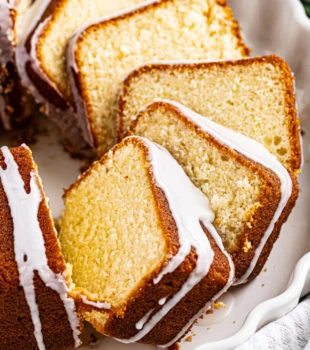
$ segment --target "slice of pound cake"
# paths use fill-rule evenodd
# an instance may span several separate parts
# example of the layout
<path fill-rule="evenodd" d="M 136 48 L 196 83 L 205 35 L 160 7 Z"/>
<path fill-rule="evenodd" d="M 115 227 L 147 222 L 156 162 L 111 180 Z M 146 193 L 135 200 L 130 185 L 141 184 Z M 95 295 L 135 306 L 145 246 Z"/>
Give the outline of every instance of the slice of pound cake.
<path fill-rule="evenodd" d="M 235 263 L 237 283 L 243 283 L 255 277 L 261 270 L 280 231 L 282 225 L 286 220 L 294 205 L 298 194 L 298 185 L 296 179 L 292 177 L 281 163 L 259 143 L 233 131 L 197 114 L 176 102 L 163 101 L 153 103 L 141 111 L 133 126 L 132 132 L 137 135 L 143 136 L 165 147 L 182 166 L 191 180 L 210 200 L 210 205 L 215 215 L 214 225 L 221 236 L 225 247 L 232 255 Z"/>
<path fill-rule="evenodd" d="M 94 164 L 65 194 L 65 210 L 61 223 L 60 240 L 65 258 L 72 266 L 72 278 L 81 297 L 79 308 L 84 318 L 104 334 L 118 339 L 123 342 L 140 342 L 163 345 L 168 345 L 177 341 L 203 311 L 229 287 L 233 281 L 233 265 L 230 257 L 224 250 L 221 240 L 212 224 L 214 216 L 210 209 L 208 200 L 192 183 L 179 165 L 165 149 L 145 139 L 137 137 L 128 137 L 118 144 L 99 161 Z"/>
<path fill-rule="evenodd" d="M 27 94 L 20 81 L 15 64 L 15 50 L 21 39 L 23 34 L 23 24 L 27 12 L 33 0 L 0 0 L 0 118 L 4 129 L 9 130 L 16 126 L 22 121 L 32 115 L 33 111 L 33 101 Z"/>
<path fill-rule="evenodd" d="M 116 139 L 116 119 L 117 103 L 122 81 L 132 69 L 151 60 L 175 60 L 190 59 L 203 60 L 246 57 L 249 51 L 244 45 L 241 39 L 238 26 L 230 9 L 223 0 L 161 0 L 154 1 L 118 16 L 107 18 L 80 30 L 70 39 L 67 52 L 68 68 L 70 73 L 73 92 L 82 129 L 85 139 L 101 154 L 114 144 Z"/>
<path fill-rule="evenodd" d="M 285 61 L 274 55 L 269 56 L 252 58 L 242 60 L 204 63 L 182 63 L 152 64 L 140 68 L 132 72 L 125 80 L 119 102 L 119 119 L 120 123 L 119 136 L 124 136 L 131 122 L 136 116 L 139 110 L 156 99 L 167 99 L 180 102 L 198 113 L 209 118 L 214 121 L 243 134 L 261 143 L 285 165 L 291 172 L 298 172 L 301 164 L 301 155 L 299 127 L 299 122 L 295 106 L 294 85 L 291 71 Z"/>
<path fill-rule="evenodd" d="M 40 179 L 30 151 L 26 146 L 10 149 L 6 147 L 1 147 L 0 164 L 0 201 L 1 205 L 0 260 L 0 324 L 0 349 L 52 349 L 56 350 L 72 348 L 79 345 L 79 320 L 75 312 L 75 305 L 73 299 L 68 296 L 70 285 L 70 274 L 62 257 L 53 222 L 42 188 Z"/>
<path fill-rule="evenodd" d="M 39 1 L 33 8 L 32 21 L 36 21 L 35 30 L 31 31 L 22 45 L 18 48 L 17 53 L 18 68 L 24 84 L 31 92 L 39 103 L 43 103 L 45 107 L 45 112 L 59 125 L 68 141 L 72 142 L 72 149 L 83 142 L 76 124 L 76 119 L 71 105 L 72 99 L 65 64 L 65 49 L 67 41 L 74 31 L 81 26 L 113 12 L 136 4 L 142 2 L 142 0 L 116 0 L 112 1 L 108 0 L 53 0 L 51 1 Z"/>

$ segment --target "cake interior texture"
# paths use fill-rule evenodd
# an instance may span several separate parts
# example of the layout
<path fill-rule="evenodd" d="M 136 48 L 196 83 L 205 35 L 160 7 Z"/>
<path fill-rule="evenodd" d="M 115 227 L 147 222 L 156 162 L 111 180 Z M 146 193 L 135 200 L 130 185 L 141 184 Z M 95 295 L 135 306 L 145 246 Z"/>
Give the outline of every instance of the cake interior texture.
<path fill-rule="evenodd" d="M 111 20 L 102 22 L 89 27 L 78 37 L 75 47 L 75 61 L 82 98 L 85 103 L 86 113 L 94 139 L 95 146 L 100 155 L 116 141 L 116 119 L 117 103 L 122 81 L 132 69 L 146 62 L 157 60 L 177 60 L 192 59 L 196 60 L 234 58 L 246 57 L 248 53 L 240 38 L 238 25 L 233 19 L 231 11 L 223 1 L 207 0 L 165 0 L 151 5 L 141 10 Z M 102 44 L 98 48 L 98 42 Z"/>
<path fill-rule="evenodd" d="M 270 180 L 248 160 L 244 161 L 243 156 L 232 157 L 223 146 L 214 143 L 210 136 L 205 137 L 204 133 L 199 132 L 173 109 L 169 110 L 165 105 L 159 104 L 141 112 L 135 126 L 132 131 L 136 135 L 145 137 L 165 147 L 181 165 L 191 180 L 209 199 L 211 207 L 215 215 L 214 223 L 223 241 L 225 248 L 231 253 L 240 249 L 240 241 L 242 249 L 249 249 L 244 244 L 244 232 L 255 224 L 254 217 L 261 206 L 263 197 L 271 199 L 270 189 L 271 185 Z"/>
<path fill-rule="evenodd" d="M 139 283 L 163 264 L 168 250 L 165 237 L 158 216 L 154 202 L 148 170 L 141 147 L 130 144 L 106 155 L 103 161 L 98 162 L 82 179 L 67 192 L 65 199 L 66 210 L 61 223 L 60 240 L 63 252 L 67 262 L 72 265 L 72 277 L 76 287 L 81 289 L 86 295 L 90 295 L 96 300 L 102 300 L 111 304 L 112 308 L 121 308 L 122 303 L 128 300 L 129 295 L 137 288 Z M 104 314 L 99 313 L 99 318 L 104 319 Z"/>
<path fill-rule="evenodd" d="M 211 222 L 214 218 L 208 200 L 191 182 L 181 167 L 165 149 L 143 138 L 137 137 L 128 137 L 106 154 L 85 173 L 81 177 L 65 194 L 66 209 L 62 218 L 60 233 L 60 240 L 66 261 L 72 266 L 72 278 L 76 287 L 73 293 L 79 299 L 76 306 L 84 318 L 100 332 L 108 336 L 120 339 L 127 343 L 138 342 L 149 344 L 174 344 L 192 324 L 193 318 L 227 290 L 233 281 L 234 271 L 232 259 L 223 248 L 220 238 Z M 179 187 L 185 191 L 180 197 Z M 172 174 L 165 173 L 166 166 Z"/>
<path fill-rule="evenodd" d="M 65 63 L 65 50 L 67 42 L 70 37 L 75 30 L 84 25 L 99 18 L 142 2 L 142 0 L 116 0 L 112 1 L 108 0 L 63 0 L 57 1 L 57 5 L 53 4 L 52 9 L 53 16 L 44 28 L 41 33 L 37 43 L 37 54 L 40 60 L 41 67 L 47 75 L 61 92 L 67 97 L 71 95 Z"/>
<path fill-rule="evenodd" d="M 300 158 L 299 124 L 296 114 L 293 83 L 290 70 L 285 62 L 275 56 L 268 56 L 264 58 L 255 58 L 233 62 L 207 63 L 199 65 L 156 65 L 142 68 L 132 73 L 124 83 L 124 92 L 120 100 L 120 121 L 121 125 L 120 136 L 122 137 L 141 108 L 159 98 L 178 101 L 200 114 L 207 117 L 216 122 L 243 134 L 261 143 L 289 169 L 293 171 L 300 169 Z"/>

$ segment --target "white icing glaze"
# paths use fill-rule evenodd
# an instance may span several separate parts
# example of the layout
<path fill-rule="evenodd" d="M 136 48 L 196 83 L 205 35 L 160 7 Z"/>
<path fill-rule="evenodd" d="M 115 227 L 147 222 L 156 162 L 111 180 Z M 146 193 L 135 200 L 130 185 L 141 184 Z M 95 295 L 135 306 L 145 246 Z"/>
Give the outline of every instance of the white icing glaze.
<path fill-rule="evenodd" d="M 151 309 L 141 320 L 136 323 L 136 328 L 137 330 L 141 330 L 144 326 L 147 321 L 149 320 L 150 316 L 154 310 L 155 309 Z"/>
<path fill-rule="evenodd" d="M 7 169 L 0 168 L 0 179 L 7 197 L 13 223 L 14 245 L 14 251 L 20 279 L 20 283 L 23 288 L 26 300 L 30 309 L 31 317 L 34 327 L 34 335 L 36 339 L 39 350 L 45 349 L 38 307 L 36 301 L 35 289 L 33 281 L 34 275 L 34 271 L 37 271 L 39 276 L 46 286 L 58 293 L 64 305 L 72 331 L 73 336 L 76 346 L 80 345 L 79 334 L 79 321 L 75 313 L 75 305 L 73 300 L 68 297 L 68 289 L 65 276 L 60 274 L 56 274 L 49 268 L 45 248 L 44 240 L 38 219 L 38 214 L 39 206 L 42 200 L 41 192 L 37 182 L 38 180 L 34 171 L 31 172 L 30 189 L 30 193 L 25 192 L 24 182 L 19 172 L 18 166 L 13 156 L 7 147 L 1 147 Z"/>
<path fill-rule="evenodd" d="M 209 270 L 214 258 L 214 253 L 212 249 L 207 236 L 200 225 L 203 224 L 206 228 L 228 260 L 231 268 L 229 278 L 227 282 L 227 288 L 232 284 L 234 276 L 234 267 L 231 258 L 224 249 L 222 242 L 212 223 L 214 219 L 214 215 L 209 206 L 208 198 L 197 188 L 193 184 L 186 175 L 181 167 L 166 149 L 144 138 L 140 138 L 147 145 L 152 166 L 153 173 L 157 186 L 163 190 L 168 201 L 170 209 L 177 226 L 180 245 L 178 253 L 172 257 L 168 264 L 154 281 L 154 285 L 162 279 L 165 274 L 173 272 L 181 265 L 193 247 L 197 254 L 197 264 L 187 280 L 176 294 L 168 300 L 161 300 L 164 301 L 161 309 L 151 316 L 149 320 L 145 322 L 142 329 L 134 336 L 129 339 L 119 339 L 121 342 L 128 343 L 139 341 L 154 328 L 181 299 L 208 274 Z M 181 337 L 182 333 L 178 333 L 177 339 Z M 169 168 L 169 175 L 166 173 Z M 149 316 L 148 312 L 145 317 Z"/>
<path fill-rule="evenodd" d="M 167 298 L 161 298 L 158 302 L 158 304 L 162 306 L 163 305 L 166 303 Z"/>
<path fill-rule="evenodd" d="M 98 309 L 104 309 L 108 310 L 112 307 L 111 306 L 109 303 L 103 302 L 96 302 L 89 300 L 86 296 L 82 296 L 82 300 L 84 304 L 92 306 Z"/>
<path fill-rule="evenodd" d="M 292 180 L 286 168 L 279 162 L 277 158 L 273 155 L 261 144 L 256 141 L 214 122 L 209 119 L 198 114 L 186 107 L 176 102 L 167 100 L 161 100 L 164 102 L 172 105 L 177 108 L 191 120 L 204 130 L 222 143 L 260 164 L 273 171 L 277 175 L 281 182 L 281 199 L 272 219 L 260 243 L 255 252 L 255 254 L 246 272 L 239 280 L 235 282 L 235 285 L 245 283 L 253 271 L 256 265 L 260 255 L 264 247 L 283 211 L 292 193 Z"/>
<path fill-rule="evenodd" d="M 41 17 L 47 8 L 47 7 L 50 3 L 50 0 L 35 0 L 35 2 L 30 6 L 25 14 L 23 21 L 23 26 L 21 31 L 21 35 L 22 35 L 19 39 L 20 42 L 25 41 L 27 38 L 37 25 Z"/>

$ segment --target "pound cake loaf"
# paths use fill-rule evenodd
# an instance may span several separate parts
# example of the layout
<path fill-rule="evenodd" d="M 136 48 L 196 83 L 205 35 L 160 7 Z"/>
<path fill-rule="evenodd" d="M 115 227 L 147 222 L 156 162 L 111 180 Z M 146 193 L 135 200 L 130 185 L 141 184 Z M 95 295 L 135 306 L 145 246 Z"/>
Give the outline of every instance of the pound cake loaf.
<path fill-rule="evenodd" d="M 60 240 L 65 258 L 72 267 L 72 278 L 80 297 L 79 312 L 100 332 L 124 342 L 140 342 L 168 346 L 178 340 L 191 325 L 201 312 L 206 310 L 210 302 L 218 298 L 233 282 L 234 270 L 230 256 L 225 252 L 221 240 L 212 224 L 214 216 L 209 207 L 208 199 L 190 181 L 180 166 L 165 149 L 145 139 L 137 137 L 128 137 L 106 154 L 87 171 L 80 178 L 65 194 L 65 208 L 60 227 Z"/>
<path fill-rule="evenodd" d="M 142 5 L 131 11 L 102 20 L 78 31 L 69 41 L 67 52 L 67 61 L 73 93 L 83 134 L 87 142 L 94 147 L 100 156 L 116 142 L 116 122 L 117 102 L 122 81 L 130 71 L 139 65 L 152 60 L 181 60 L 187 59 L 204 60 L 247 57 L 249 52 L 243 43 L 240 36 L 238 24 L 233 18 L 232 12 L 223 0 L 161 0 Z"/>
<path fill-rule="evenodd" d="M 23 33 L 23 24 L 26 13 L 33 1 L 29 0 L 0 0 L 0 47 L 1 51 L 0 58 L 0 116 L 2 127 L 6 130 L 10 130 L 32 115 L 34 110 L 32 98 L 27 94 L 20 81 L 15 64 L 15 53 L 16 47 L 20 41 Z"/>
<path fill-rule="evenodd" d="M 282 164 L 259 143 L 211 121 L 210 119 L 203 117 L 175 102 L 167 101 L 159 101 L 151 104 L 140 112 L 137 120 L 133 122 L 132 133 L 149 139 L 165 147 L 182 166 L 193 183 L 209 198 L 211 208 L 215 215 L 214 224 L 222 239 L 226 249 L 233 257 L 236 270 L 236 284 L 244 283 L 255 277 L 261 270 L 267 259 L 273 245 L 278 236 L 282 225 L 286 220 L 294 205 L 298 194 L 298 186 L 296 178 L 288 172 Z"/>
<path fill-rule="evenodd" d="M 119 138 L 124 136 L 131 122 L 136 116 L 139 110 L 156 99 L 167 99 L 180 102 L 196 112 L 218 123 L 243 134 L 261 143 L 285 165 L 291 172 L 298 172 L 301 164 L 300 129 L 295 106 L 294 85 L 291 71 L 285 61 L 274 55 L 270 56 L 251 58 L 241 60 L 231 61 L 196 63 L 155 63 L 140 68 L 132 72 L 124 81 L 119 102 Z"/>
<path fill-rule="evenodd" d="M 56 350 L 65 349 L 71 349 L 79 345 L 79 320 L 76 314 L 74 300 L 67 294 L 71 285 L 70 275 L 62 255 L 49 209 L 42 188 L 41 181 L 38 175 L 36 166 L 33 161 L 31 152 L 25 145 L 17 148 L 8 149 L 7 147 L 1 147 L 0 164 L 0 214 L 1 219 L 0 246 L 0 324 L 0 348 L 14 350 L 52 349 Z"/>
<path fill-rule="evenodd" d="M 42 103 L 46 114 L 54 120 L 62 130 L 64 137 L 68 140 L 66 145 L 71 151 L 82 152 L 84 145 L 74 114 L 71 95 L 65 63 L 65 49 L 67 41 L 74 31 L 81 26 L 94 20 L 118 10 L 134 5 L 143 0 L 116 0 L 112 1 L 108 0 L 62 0 L 40 1 L 36 0 L 39 2 L 33 7 L 32 14 L 33 21 L 36 21 L 35 30 L 31 31 L 22 45 L 18 48 L 17 53 L 18 68 L 24 84 L 30 91 L 35 98 L 37 102 Z"/>

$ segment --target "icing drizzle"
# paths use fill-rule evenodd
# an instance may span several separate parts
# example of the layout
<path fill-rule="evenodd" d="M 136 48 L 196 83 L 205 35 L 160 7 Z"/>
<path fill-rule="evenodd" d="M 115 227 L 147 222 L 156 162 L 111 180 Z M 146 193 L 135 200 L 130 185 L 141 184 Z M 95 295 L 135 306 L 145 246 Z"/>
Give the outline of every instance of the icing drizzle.
<path fill-rule="evenodd" d="M 270 223 L 259 245 L 255 250 L 255 254 L 246 272 L 239 280 L 234 283 L 236 285 L 241 284 L 246 282 L 253 271 L 256 265 L 260 255 L 268 239 L 272 233 L 275 225 L 279 219 L 292 193 L 292 180 L 286 168 L 279 162 L 277 158 L 266 149 L 263 145 L 258 142 L 232 130 L 214 122 L 209 119 L 198 114 L 183 105 L 174 101 L 166 100 L 162 100 L 162 102 L 172 105 L 178 109 L 183 114 L 195 123 L 202 129 L 224 144 L 256 162 L 261 164 L 275 173 L 281 181 L 281 199 Z"/>
<path fill-rule="evenodd" d="M 136 323 L 136 328 L 137 330 L 141 330 L 145 324 L 149 319 L 151 315 L 154 310 L 155 309 L 151 309 L 141 320 Z"/>
<path fill-rule="evenodd" d="M 112 307 L 111 306 L 109 303 L 103 302 L 97 302 L 89 300 L 86 296 L 83 295 L 82 297 L 82 301 L 84 304 L 92 306 L 98 309 L 104 309 L 108 310 Z"/>
<path fill-rule="evenodd" d="M 179 301 L 207 275 L 214 259 L 214 254 L 207 236 L 200 225 L 204 225 L 228 260 L 230 267 L 230 274 L 226 286 L 219 294 L 221 294 L 232 284 L 234 276 L 234 267 L 231 258 L 224 249 L 221 239 L 212 224 L 214 219 L 214 215 L 210 208 L 208 198 L 197 188 L 193 184 L 186 175 L 181 167 L 166 149 L 141 137 L 148 148 L 154 176 L 157 186 L 163 190 L 168 201 L 170 209 L 175 220 L 178 231 L 180 246 L 178 253 L 172 257 L 168 264 L 154 280 L 154 284 L 158 284 L 165 275 L 174 271 L 181 265 L 193 247 L 197 255 L 197 261 L 196 266 L 187 280 L 176 294 L 167 300 L 166 298 L 160 300 L 161 309 L 152 315 L 148 312 L 137 325 L 142 329 L 135 335 L 129 339 L 119 339 L 121 342 L 128 343 L 139 341 L 155 327 Z M 190 324 L 189 322 L 172 343 L 179 339 Z M 169 168 L 169 175 L 166 173 Z"/>
<path fill-rule="evenodd" d="M 49 268 L 45 248 L 44 240 L 38 219 L 38 214 L 39 206 L 42 200 L 42 194 L 37 182 L 37 177 L 34 170 L 31 172 L 30 189 L 29 194 L 25 190 L 25 185 L 13 156 L 7 147 L 2 147 L 1 149 L 6 165 L 6 169 L 0 168 L 0 178 L 7 197 L 13 223 L 14 247 L 15 257 L 19 273 L 20 283 L 23 288 L 26 300 L 29 307 L 34 328 L 34 334 L 39 350 L 45 350 L 38 306 L 36 302 L 36 296 L 34 282 L 34 272 L 36 271 L 46 286 L 58 293 L 60 298 L 63 302 L 73 334 L 74 341 L 76 346 L 80 345 L 79 334 L 79 321 L 75 313 L 75 305 L 73 300 L 68 297 L 68 288 L 66 284 L 66 277 L 62 274 L 56 274 Z"/>
<path fill-rule="evenodd" d="M 207 198 L 197 189 L 190 181 L 182 180 L 181 172 L 177 169 L 178 165 L 176 161 L 171 162 L 171 157 L 167 151 L 158 145 L 144 139 L 150 150 L 154 174 L 158 186 L 163 189 L 168 200 L 170 208 L 177 224 L 181 246 L 177 255 L 173 257 L 166 267 L 154 281 L 156 285 L 166 273 L 173 272 L 184 260 L 191 247 L 195 247 L 198 254 L 197 266 L 179 292 L 167 301 L 159 300 L 163 307 L 146 322 L 140 332 L 128 340 L 120 340 L 127 343 L 138 341 L 153 329 L 156 325 L 182 298 L 192 288 L 199 282 L 208 271 L 201 268 L 201 262 L 203 258 L 209 269 L 213 259 L 206 236 L 202 236 L 197 224 L 201 221 L 215 240 L 222 251 L 226 254 L 222 242 L 212 224 L 214 217 L 210 210 Z M 184 106 L 176 102 L 163 100 L 162 102 L 171 104 L 205 131 L 227 146 L 270 169 L 278 176 L 281 182 L 281 198 L 273 217 L 262 239 L 246 272 L 235 284 L 245 283 L 254 269 L 262 251 L 285 207 L 292 193 L 292 180 L 286 168 L 261 144 L 249 138 L 201 116 Z M 227 285 L 196 315 L 190 321 L 175 338 L 162 347 L 168 347 L 178 340 L 197 317 L 209 308 L 211 303 L 222 295 L 232 284 L 234 276 L 233 265 Z M 174 176 L 168 176 L 164 169 L 168 169 Z M 182 197 L 178 190 L 182 187 Z M 196 244 L 201 245 L 198 249 Z M 145 317 L 149 316 L 148 312 Z"/>

